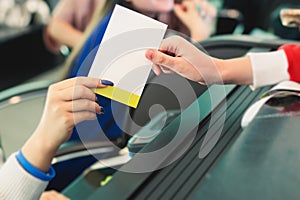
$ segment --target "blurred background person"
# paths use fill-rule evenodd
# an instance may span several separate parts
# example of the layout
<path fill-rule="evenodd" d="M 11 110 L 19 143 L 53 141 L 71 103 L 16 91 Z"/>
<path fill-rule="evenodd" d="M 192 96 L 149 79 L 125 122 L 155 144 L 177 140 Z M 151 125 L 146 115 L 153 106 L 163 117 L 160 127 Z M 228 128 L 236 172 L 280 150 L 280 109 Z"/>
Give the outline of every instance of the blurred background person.
<path fill-rule="evenodd" d="M 189 0 L 177 1 L 171 0 L 163 1 L 153 0 L 149 1 L 143 0 L 113 0 L 109 1 L 103 0 L 88 0 L 84 1 L 72 0 L 60 0 L 54 10 L 51 18 L 45 30 L 45 43 L 52 52 L 58 53 L 62 45 L 65 45 L 71 49 L 82 40 L 84 32 L 96 11 L 95 21 L 100 23 L 107 14 L 110 14 L 115 4 L 119 4 L 156 19 L 169 25 L 169 29 L 189 36 L 195 41 L 199 41 L 208 38 L 214 30 L 214 22 L 217 12 L 216 8 L 206 0 Z"/>
<path fill-rule="evenodd" d="M 50 51 L 58 54 L 62 45 L 66 45 L 67 47 L 72 48 L 80 41 L 83 36 L 83 33 L 91 19 L 96 8 L 106 1 L 102 0 L 83 0 L 85 1 L 77 0 L 60 0 L 57 4 L 54 10 L 46 28 L 44 38 L 46 44 Z"/>

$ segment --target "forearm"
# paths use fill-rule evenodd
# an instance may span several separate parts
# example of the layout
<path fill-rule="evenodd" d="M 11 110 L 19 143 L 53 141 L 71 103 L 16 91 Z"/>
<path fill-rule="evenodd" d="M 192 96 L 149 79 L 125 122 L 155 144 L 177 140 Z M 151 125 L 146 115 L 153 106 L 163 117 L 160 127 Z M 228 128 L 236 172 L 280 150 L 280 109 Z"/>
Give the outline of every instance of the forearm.
<path fill-rule="evenodd" d="M 215 59 L 213 59 L 221 75 L 224 84 L 233 84 L 252 85 L 253 83 L 253 78 L 251 62 L 249 57 L 242 57 L 238 58 L 231 59 L 225 60 L 213 58 Z"/>
<path fill-rule="evenodd" d="M 266 52 L 254 53 L 249 53 L 247 56 L 233 59 L 223 60 L 219 59 L 215 59 L 215 62 L 218 67 L 224 82 L 225 83 L 241 84 L 246 85 L 251 85 L 253 90 L 263 86 L 275 84 L 281 81 L 288 80 L 298 80 L 297 73 L 289 73 L 293 70 L 296 71 L 298 70 L 292 69 L 291 64 L 289 66 L 285 52 L 281 50 L 281 51 Z"/>
<path fill-rule="evenodd" d="M 51 37 L 55 40 L 60 43 L 68 46 L 72 48 L 82 39 L 83 35 L 83 33 L 73 27 L 68 23 L 59 19 L 54 18 L 49 22 L 48 26 L 48 30 Z"/>
<path fill-rule="evenodd" d="M 43 137 L 47 133 L 43 133 L 45 132 L 39 128 L 38 128 L 26 142 L 22 148 L 22 152 L 25 158 L 34 166 L 41 171 L 46 173 L 48 172 L 51 165 L 52 160 L 58 148 L 57 144 L 52 144 L 52 143 L 51 139 L 50 141 Z"/>

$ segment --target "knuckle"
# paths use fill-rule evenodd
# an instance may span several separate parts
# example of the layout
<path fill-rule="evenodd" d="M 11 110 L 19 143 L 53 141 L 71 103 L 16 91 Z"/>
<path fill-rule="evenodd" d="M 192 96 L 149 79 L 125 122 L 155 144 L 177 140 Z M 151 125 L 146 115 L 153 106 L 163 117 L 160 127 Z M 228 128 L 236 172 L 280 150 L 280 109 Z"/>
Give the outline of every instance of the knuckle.
<path fill-rule="evenodd" d="M 56 84 L 51 84 L 48 88 L 48 93 L 53 93 L 51 92 L 55 91 L 55 89 L 58 83 L 54 83 Z"/>
<path fill-rule="evenodd" d="M 75 84 L 79 84 L 82 83 L 83 79 L 83 77 L 79 76 L 80 77 L 75 77 Z"/>

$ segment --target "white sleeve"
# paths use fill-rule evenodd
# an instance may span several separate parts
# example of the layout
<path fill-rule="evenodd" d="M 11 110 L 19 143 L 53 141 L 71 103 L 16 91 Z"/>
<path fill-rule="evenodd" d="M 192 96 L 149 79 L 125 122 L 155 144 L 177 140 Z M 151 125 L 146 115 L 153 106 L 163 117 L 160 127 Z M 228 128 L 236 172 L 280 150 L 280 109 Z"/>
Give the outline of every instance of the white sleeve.
<path fill-rule="evenodd" d="M 288 61 L 285 53 L 284 50 L 280 50 L 276 51 L 263 53 L 260 52 L 256 53 L 249 53 L 247 54 L 250 58 L 253 74 L 253 84 L 254 85 L 250 86 L 252 90 L 254 90 L 260 87 L 277 83 L 284 80 L 289 80 L 288 67 Z"/>
<path fill-rule="evenodd" d="M 33 176 L 23 169 L 23 168 L 19 163 L 16 158 L 16 154 L 14 152 L 8 159 L 0 169 L 0 200 L 6 200 L 35 199 L 39 199 L 40 196 L 45 189 L 48 183 L 47 181 L 43 181 Z"/>

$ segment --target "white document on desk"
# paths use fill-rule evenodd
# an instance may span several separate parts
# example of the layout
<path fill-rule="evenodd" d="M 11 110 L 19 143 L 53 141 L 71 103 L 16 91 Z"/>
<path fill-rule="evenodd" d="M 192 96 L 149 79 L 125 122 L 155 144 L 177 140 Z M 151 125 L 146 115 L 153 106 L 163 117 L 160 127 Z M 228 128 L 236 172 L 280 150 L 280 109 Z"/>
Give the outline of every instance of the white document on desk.
<path fill-rule="evenodd" d="M 115 86 L 109 86 L 106 88 L 96 89 L 96 93 L 130 106 L 136 108 L 151 70 L 152 63 L 145 58 L 145 53 L 148 48 L 158 49 L 166 31 L 167 25 L 148 17 L 119 5 L 116 5 L 114 9 L 110 20 L 90 70 L 88 76 L 109 80 L 113 82 Z"/>

